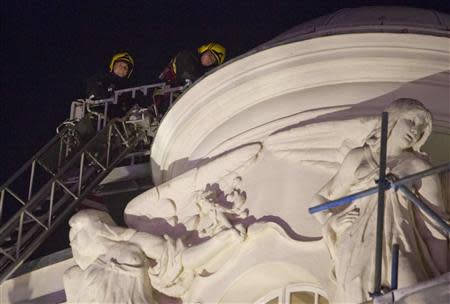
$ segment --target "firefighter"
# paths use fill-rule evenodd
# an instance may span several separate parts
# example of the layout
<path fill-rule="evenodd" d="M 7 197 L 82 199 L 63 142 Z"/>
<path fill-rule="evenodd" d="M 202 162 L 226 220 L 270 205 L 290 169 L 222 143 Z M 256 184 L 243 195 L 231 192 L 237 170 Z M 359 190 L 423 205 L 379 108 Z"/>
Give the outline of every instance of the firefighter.
<path fill-rule="evenodd" d="M 108 72 L 102 72 L 90 77 L 87 81 L 87 97 L 94 99 L 101 99 L 110 97 L 113 91 L 130 87 L 130 79 L 134 66 L 134 61 L 130 54 L 126 52 L 118 53 L 113 56 L 110 63 Z"/>
<path fill-rule="evenodd" d="M 224 62 L 226 54 L 226 49 L 221 44 L 212 42 L 201 46 L 196 50 L 184 50 L 178 53 L 169 63 L 160 75 L 159 78 L 171 86 L 181 86 L 188 85 L 194 82 L 214 67 L 216 67 Z M 161 94 L 156 90 L 153 97 L 155 106 L 160 116 L 164 115 L 167 111 L 170 105 L 168 95 Z"/>
<path fill-rule="evenodd" d="M 128 52 L 122 52 L 114 55 L 111 59 L 109 66 L 109 71 L 96 74 L 87 80 L 87 97 L 93 99 L 102 99 L 111 97 L 114 91 L 131 87 L 132 85 L 130 78 L 134 68 L 134 60 Z M 124 94 L 120 96 L 117 104 L 110 105 L 108 113 L 109 118 L 122 117 L 135 103 L 142 104 L 137 98 L 132 99 L 130 94 Z"/>
<path fill-rule="evenodd" d="M 212 42 L 201 46 L 196 50 L 184 50 L 180 52 L 171 60 L 169 64 L 164 70 L 159 77 L 160 79 L 173 86 L 178 85 L 184 85 L 188 82 L 194 82 L 211 69 L 223 63 L 226 55 L 226 50 L 221 44 Z"/>

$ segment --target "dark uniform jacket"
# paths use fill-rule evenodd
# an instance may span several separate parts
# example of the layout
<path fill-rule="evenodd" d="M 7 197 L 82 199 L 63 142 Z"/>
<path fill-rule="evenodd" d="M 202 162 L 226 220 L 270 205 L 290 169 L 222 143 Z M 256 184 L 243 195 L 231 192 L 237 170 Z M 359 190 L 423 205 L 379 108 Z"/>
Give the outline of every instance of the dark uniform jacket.
<path fill-rule="evenodd" d="M 109 72 L 107 73 L 98 73 L 91 77 L 87 81 L 87 87 L 86 89 L 87 97 L 91 97 L 94 99 L 102 99 L 106 98 L 111 97 L 114 91 L 127 88 L 131 86 L 129 79 L 125 77 L 122 78 L 113 73 Z"/>
<path fill-rule="evenodd" d="M 184 85 L 187 80 L 194 82 L 209 70 L 210 68 L 205 67 L 201 64 L 200 60 L 200 56 L 197 51 L 183 50 L 176 55 L 170 62 L 166 69 L 162 73 L 159 78 L 172 85 Z"/>
<path fill-rule="evenodd" d="M 90 97 L 93 99 L 102 99 L 112 97 L 115 90 L 119 90 L 129 88 L 133 86 L 129 79 L 125 77 L 123 78 L 119 77 L 113 73 L 109 72 L 110 73 L 100 73 L 95 75 L 91 77 L 87 80 L 87 84 L 86 93 L 88 98 Z M 109 118 L 120 117 L 124 116 L 129 109 L 135 104 L 142 104 L 142 98 L 138 98 L 132 99 L 130 94 L 125 93 L 120 96 L 117 104 L 113 104 L 109 106 Z"/>

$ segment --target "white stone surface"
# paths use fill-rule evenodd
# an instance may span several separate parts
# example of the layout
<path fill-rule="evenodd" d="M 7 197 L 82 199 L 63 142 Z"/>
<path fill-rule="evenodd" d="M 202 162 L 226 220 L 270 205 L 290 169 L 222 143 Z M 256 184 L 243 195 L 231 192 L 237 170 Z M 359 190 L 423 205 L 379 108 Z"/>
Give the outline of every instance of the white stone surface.
<path fill-rule="evenodd" d="M 374 300 L 374 304 L 415 304 L 438 303 L 448 303 L 450 300 L 450 272 L 449 272 L 435 279 L 406 288 L 399 289 L 388 293 L 384 296 L 378 297 Z"/>
<path fill-rule="evenodd" d="M 67 260 L 36 270 L 8 280 L 4 282 L 0 285 L 0 303 L 50 303 L 48 302 L 57 303 L 65 299 L 63 282 L 62 280 L 63 274 L 67 269 L 76 265 L 74 259 L 67 259 Z"/>
<path fill-rule="evenodd" d="M 159 184 L 193 168 L 198 160 L 208 156 L 213 149 L 231 138 L 255 128 L 291 115 L 309 110 L 336 106 L 351 105 L 353 109 L 341 115 L 357 115 L 356 111 L 378 113 L 391 101 L 400 97 L 414 97 L 422 101 L 435 115 L 435 125 L 447 129 L 450 120 L 448 108 L 449 92 L 448 87 L 449 71 L 449 38 L 409 34 L 367 33 L 322 37 L 273 47 L 232 62 L 208 76 L 188 90 L 164 119 L 152 147 L 152 169 L 155 184 Z"/>
<path fill-rule="evenodd" d="M 377 169 L 376 133 L 379 127 L 381 111 L 398 97 L 419 99 L 433 115 L 433 132 L 424 146 L 425 139 L 430 135 L 427 128 L 407 128 L 410 118 L 415 124 L 430 127 L 415 111 L 393 111 L 388 164 L 389 170 L 399 177 L 431 166 L 419 147 L 440 161 L 450 161 L 449 154 L 440 152 L 450 145 L 449 39 L 433 26 L 426 30 L 423 24 L 410 33 L 365 30 L 333 36 L 313 35 L 315 39 L 303 40 L 294 31 L 230 62 L 198 82 L 185 93 L 164 119 L 152 147 L 152 171 L 156 187 L 134 198 L 125 209 L 126 223 L 139 238 L 118 241 L 135 244 L 144 254 L 139 257 L 151 263 L 148 274 L 152 287 L 165 295 L 181 298 L 184 303 L 252 303 L 277 290 L 296 284 L 312 286 L 326 294 L 331 302 L 360 302 L 367 299 L 367 292 L 371 291 L 374 242 L 374 197 L 359 200 L 344 208 L 335 210 L 318 221 L 307 212 L 309 206 L 374 185 Z M 447 237 L 442 235 L 429 220 L 400 195 L 390 191 L 387 195 L 386 228 L 385 246 L 383 284 L 388 284 L 389 249 L 393 242 L 400 242 L 401 287 L 421 282 L 448 270 Z M 441 175 L 441 179 L 430 177 L 410 186 L 444 216 L 449 216 L 449 175 Z M 149 249 L 151 242 L 158 242 L 158 255 Z M 89 275 L 89 265 L 81 275 Z M 439 190 L 441 180 L 448 182 Z M 109 227 L 121 230 L 109 222 Z"/>
<path fill-rule="evenodd" d="M 231 179 L 238 175 L 241 182 L 239 192 L 245 193 L 246 221 L 249 231 L 260 222 L 270 222 L 284 232 L 280 234 L 294 243 L 282 243 L 268 256 L 265 251 L 274 244 L 268 239 L 256 243 L 249 235 L 235 261 L 239 267 L 220 271 L 207 279 L 198 278 L 188 293 L 181 296 L 185 302 L 235 301 L 236 290 L 239 290 L 240 273 L 253 272 L 252 267 L 268 264 L 265 275 L 277 272 L 272 267 L 292 264 L 301 274 L 297 282 L 318 283 L 333 300 L 356 303 L 368 300 L 368 293 L 373 287 L 373 256 L 375 242 L 376 196 L 361 200 L 343 208 L 338 208 L 322 218 L 323 228 L 313 222 L 306 209 L 310 205 L 341 197 L 374 186 L 378 174 L 377 155 L 379 147 L 380 116 L 371 116 L 306 124 L 298 123 L 328 112 L 312 111 L 287 118 L 285 122 L 263 126 L 240 135 L 240 139 L 255 143 L 254 135 L 262 137 L 262 141 L 225 152 L 221 145 L 217 149 L 219 156 L 133 199 L 125 211 L 128 225 L 137 229 L 156 219 L 163 219 L 171 224 L 162 233 L 173 233 L 177 224 L 189 228 L 185 219 L 193 212 L 198 213 L 196 193 L 208 190 L 208 185 L 216 184 L 216 196 L 221 193 L 226 197 Z M 389 286 L 390 249 L 393 243 L 400 243 L 400 287 L 413 285 L 447 271 L 447 237 L 429 220 L 400 195 L 391 191 L 387 195 L 383 285 Z M 389 127 L 388 171 L 398 178 L 429 168 L 429 164 L 420 149 L 431 133 L 432 123 L 430 113 L 417 100 L 399 99 L 387 108 L 391 116 Z M 427 200 L 444 218 L 448 217 L 439 178 L 431 176 L 414 185 L 414 190 Z M 273 287 L 265 282 L 263 271 L 251 284 L 260 292 L 248 293 L 244 298 L 256 301 Z M 332 266 L 325 268 L 329 262 L 325 248 L 315 244 L 322 233 L 331 257 Z M 322 257 L 322 262 L 311 265 L 307 262 L 311 251 L 315 257 Z M 229 229 L 234 221 L 225 222 L 219 229 Z M 205 218 L 216 219 L 217 212 L 202 215 Z M 217 291 L 229 289 L 220 301 Z M 241 252 L 254 250 L 250 258 Z M 323 274 L 330 273 L 335 285 Z M 294 283 L 278 279 L 279 284 Z M 172 206 L 171 214 L 163 206 Z M 221 208 L 221 215 L 226 214 L 227 208 Z M 177 236 L 188 239 L 185 232 Z M 229 214 L 233 215 L 232 207 L 228 207 Z M 297 258 L 292 262 L 286 255 Z M 225 141 L 226 148 L 231 148 L 230 143 Z"/>

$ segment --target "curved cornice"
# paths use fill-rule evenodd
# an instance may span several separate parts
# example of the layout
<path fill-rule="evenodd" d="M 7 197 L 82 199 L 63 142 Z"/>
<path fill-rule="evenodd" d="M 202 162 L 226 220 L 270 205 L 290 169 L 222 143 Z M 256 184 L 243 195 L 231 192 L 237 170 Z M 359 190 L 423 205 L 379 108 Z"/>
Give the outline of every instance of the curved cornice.
<path fill-rule="evenodd" d="M 187 91 L 178 101 L 164 119 L 159 129 L 152 148 L 152 171 L 155 184 L 159 184 L 180 173 L 175 167 L 183 165 L 208 135 L 221 125 L 244 110 L 257 106 L 267 100 L 308 89 L 336 85 L 363 83 L 393 83 L 402 84 L 419 80 L 432 75 L 437 74 L 449 69 L 449 38 L 409 34 L 373 33 L 365 34 L 351 34 L 316 38 L 275 47 L 239 58 L 203 78 Z M 426 85 L 448 86 L 448 78 L 444 77 Z M 314 109 L 314 102 L 305 103 L 305 109 Z"/>

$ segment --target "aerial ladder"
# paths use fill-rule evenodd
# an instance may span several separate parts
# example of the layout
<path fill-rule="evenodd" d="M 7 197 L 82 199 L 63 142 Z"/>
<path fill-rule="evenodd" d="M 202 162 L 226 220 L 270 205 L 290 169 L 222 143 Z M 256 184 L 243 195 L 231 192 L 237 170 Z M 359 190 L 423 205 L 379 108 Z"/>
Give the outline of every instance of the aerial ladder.
<path fill-rule="evenodd" d="M 0 283 L 9 278 L 18 268 L 50 235 L 73 211 L 76 206 L 98 187 L 102 180 L 130 154 L 136 154 L 137 147 L 144 146 L 148 150 L 161 118 L 155 109 L 133 107 L 124 117 L 108 120 L 108 106 L 116 103 L 123 94 L 131 94 L 132 99 L 139 92 L 145 96 L 150 96 L 150 92 L 167 95 L 171 107 L 175 96 L 185 88 L 183 87 L 172 88 L 162 83 L 149 85 L 116 91 L 111 98 L 100 100 L 77 100 L 72 103 L 71 108 L 70 119 L 57 128 L 57 134 L 5 182 L 0 188 Z"/>

